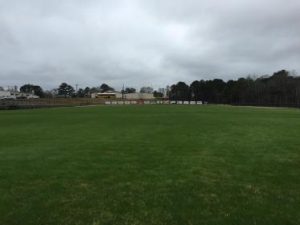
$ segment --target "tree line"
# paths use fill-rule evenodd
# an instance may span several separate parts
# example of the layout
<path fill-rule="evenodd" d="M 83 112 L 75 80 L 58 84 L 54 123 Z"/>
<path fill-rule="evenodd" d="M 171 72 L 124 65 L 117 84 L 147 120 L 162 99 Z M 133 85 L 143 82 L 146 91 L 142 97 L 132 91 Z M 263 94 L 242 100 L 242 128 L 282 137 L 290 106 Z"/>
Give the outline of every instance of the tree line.
<path fill-rule="evenodd" d="M 292 75 L 287 70 L 282 70 L 275 73 L 271 76 L 262 76 L 258 78 L 246 77 L 248 78 L 240 78 L 237 80 L 230 80 L 226 82 L 220 79 L 194 81 L 189 85 L 183 82 L 179 82 L 176 84 L 172 85 L 169 91 L 169 98 L 172 100 L 189 100 L 204 101 L 210 103 L 221 104 L 244 105 L 275 106 L 300 106 L 300 77 Z"/>
<path fill-rule="evenodd" d="M 271 76 L 261 76 L 257 78 L 251 77 L 241 78 L 234 80 L 225 81 L 221 79 L 205 80 L 195 80 L 189 85 L 182 81 L 172 85 L 167 90 L 167 96 L 170 100 L 201 101 L 216 104 L 249 105 L 272 106 L 300 106 L 300 77 L 292 74 L 284 69 L 280 71 L 276 72 Z M 72 97 L 90 97 L 91 93 L 100 92 L 115 91 L 114 88 L 104 83 L 97 87 L 88 87 L 75 90 L 74 87 L 66 83 L 61 83 L 58 88 L 51 91 L 44 91 L 40 86 L 29 84 L 23 85 L 20 89 L 21 92 L 28 93 L 32 93 L 42 98 L 59 97 L 69 98 Z M 163 91 L 155 91 L 150 87 L 142 87 L 140 90 L 141 93 L 153 93 L 154 96 L 160 98 L 164 96 Z M 136 93 L 136 88 L 126 87 L 128 88 L 123 88 L 122 93 Z"/>
<path fill-rule="evenodd" d="M 44 91 L 40 86 L 31 84 L 26 84 L 20 87 L 20 92 L 32 94 L 39 96 L 40 98 L 44 98 L 61 97 L 65 98 L 80 97 L 78 98 L 90 97 L 92 93 L 101 93 L 108 92 L 110 91 L 114 93 L 115 89 L 107 84 L 104 83 L 97 87 L 90 87 L 80 88 L 77 90 L 71 85 L 64 82 L 60 84 L 58 88 L 53 89 L 50 91 Z M 141 93 L 152 93 L 157 97 L 162 97 L 162 93 L 156 91 L 151 87 L 141 87 L 140 92 Z M 132 87 L 126 87 L 120 92 L 124 94 L 132 93 L 136 93 L 136 89 Z M 0 91 L 5 89 L 1 88 L 0 86 Z M 12 91 L 16 91 L 15 89 Z"/>

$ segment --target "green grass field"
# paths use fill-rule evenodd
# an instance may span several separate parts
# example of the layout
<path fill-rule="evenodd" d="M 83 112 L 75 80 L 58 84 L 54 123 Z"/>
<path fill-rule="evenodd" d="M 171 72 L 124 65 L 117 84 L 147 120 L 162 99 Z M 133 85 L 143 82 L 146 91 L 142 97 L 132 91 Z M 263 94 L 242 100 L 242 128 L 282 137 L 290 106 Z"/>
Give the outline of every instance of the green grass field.
<path fill-rule="evenodd" d="M 42 225 L 46 224 L 61 225 L 143 224 L 147 225 L 172 224 L 182 225 L 187 224 L 263 224 L 300 224 L 300 109 L 271 109 L 244 107 L 212 106 L 100 106 L 83 108 L 63 108 L 13 111 L 0 111 L 0 224 Z"/>

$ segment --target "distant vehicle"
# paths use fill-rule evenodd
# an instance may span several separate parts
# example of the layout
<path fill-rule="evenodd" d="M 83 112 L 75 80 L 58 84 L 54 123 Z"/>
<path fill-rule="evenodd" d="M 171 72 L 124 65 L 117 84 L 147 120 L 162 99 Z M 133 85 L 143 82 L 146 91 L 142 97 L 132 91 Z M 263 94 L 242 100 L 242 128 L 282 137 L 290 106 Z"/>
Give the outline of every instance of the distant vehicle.
<path fill-rule="evenodd" d="M 21 100 L 30 99 L 37 99 L 40 97 L 32 94 L 23 93 L 19 93 L 16 97 L 16 98 Z"/>
<path fill-rule="evenodd" d="M 28 98 L 26 99 L 38 99 L 40 97 L 35 95 L 30 95 L 26 97 Z"/>

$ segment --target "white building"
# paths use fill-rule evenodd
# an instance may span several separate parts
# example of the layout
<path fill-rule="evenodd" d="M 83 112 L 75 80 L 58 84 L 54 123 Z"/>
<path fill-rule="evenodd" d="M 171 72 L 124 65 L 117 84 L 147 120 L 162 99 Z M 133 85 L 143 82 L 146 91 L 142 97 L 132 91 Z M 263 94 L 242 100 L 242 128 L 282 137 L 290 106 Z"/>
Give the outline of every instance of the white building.
<path fill-rule="evenodd" d="M 127 93 L 129 94 L 124 94 L 124 99 L 132 100 L 136 100 L 140 99 L 145 100 L 150 100 L 155 99 L 154 95 L 151 93 Z"/>
<path fill-rule="evenodd" d="M 35 99 L 39 98 L 39 96 L 29 93 L 16 92 L 12 91 L 0 91 L 0 99 Z"/>
<path fill-rule="evenodd" d="M 102 93 L 93 93 L 91 94 L 91 98 L 95 98 L 110 99 L 120 99 L 122 98 L 122 94 L 118 92 L 106 92 Z"/>
<path fill-rule="evenodd" d="M 16 96 L 14 95 L 9 91 L 0 91 L 0 99 L 16 99 Z"/>

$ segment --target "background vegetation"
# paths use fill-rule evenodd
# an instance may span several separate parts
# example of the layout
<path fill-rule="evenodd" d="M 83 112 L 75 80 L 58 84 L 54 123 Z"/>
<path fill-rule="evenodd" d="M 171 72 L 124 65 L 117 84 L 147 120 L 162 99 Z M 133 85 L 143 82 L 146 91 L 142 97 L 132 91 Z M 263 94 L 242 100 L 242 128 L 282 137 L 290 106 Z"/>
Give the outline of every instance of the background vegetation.
<path fill-rule="evenodd" d="M 266 106 L 279 106 L 300 107 L 300 77 L 285 70 L 282 70 L 275 73 L 271 76 L 265 75 L 257 78 L 253 77 L 241 78 L 234 80 L 224 81 L 220 79 L 194 81 L 189 85 L 181 81 L 176 84 L 155 90 L 151 87 L 141 87 L 140 92 L 143 93 L 153 93 L 156 98 L 168 98 L 172 100 L 197 101 L 202 101 L 210 103 L 219 104 Z M 90 97 L 91 93 L 100 92 L 115 91 L 114 88 L 104 83 L 97 87 L 90 87 L 75 89 L 70 85 L 66 83 L 62 83 L 58 88 L 51 91 L 44 91 L 40 86 L 28 84 L 24 85 L 19 90 L 26 93 L 34 93 L 40 97 L 52 98 L 53 97 L 78 97 L 76 98 Z M 131 87 L 123 87 L 122 93 L 132 93 L 136 92 L 136 89 Z"/>
<path fill-rule="evenodd" d="M 226 82 L 220 79 L 195 81 L 189 86 L 183 82 L 179 82 L 171 87 L 170 94 L 169 92 L 170 99 L 177 100 L 192 100 L 205 101 L 211 103 L 223 104 L 244 105 L 276 106 L 293 106 L 300 107 L 300 77 L 292 76 L 288 71 L 283 70 L 273 74 L 272 76 L 264 76 L 257 78 L 241 78 L 237 80 L 230 80 Z"/>

